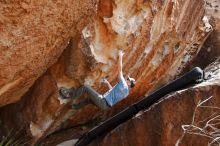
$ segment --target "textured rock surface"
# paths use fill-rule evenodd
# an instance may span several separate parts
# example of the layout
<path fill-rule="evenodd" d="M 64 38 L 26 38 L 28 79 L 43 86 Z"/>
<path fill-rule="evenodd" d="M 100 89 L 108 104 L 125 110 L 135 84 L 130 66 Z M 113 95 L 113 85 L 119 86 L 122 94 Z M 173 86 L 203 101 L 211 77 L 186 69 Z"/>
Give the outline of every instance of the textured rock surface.
<path fill-rule="evenodd" d="M 208 38 L 201 49 L 201 50 L 198 55 L 188 67 L 188 70 L 196 65 L 201 67 L 204 68 L 209 64 L 214 61 L 220 56 L 220 18 L 220 1 L 212 0 L 207 0 L 205 6 L 206 10 L 206 14 L 208 17 L 212 17 L 211 20 L 212 18 L 211 22 L 212 22 L 214 30 L 213 31 Z M 213 17 L 215 19 L 212 19 Z"/>
<path fill-rule="evenodd" d="M 14 0 L 16 1 L 0 1 L 0 29 L 1 33 L 0 40 L 0 50 L 1 48 L 0 57 L 0 107 L 4 105 L 18 101 L 21 97 L 27 91 L 37 78 L 45 72 L 52 64 L 56 62 L 58 58 L 67 45 L 69 38 L 76 34 L 76 31 L 82 29 L 83 25 L 83 17 L 88 17 L 94 14 L 95 6 L 95 1 L 90 1 L 84 0 L 79 2 L 77 1 L 64 0 L 52 1 L 38 0 L 28 1 L 30 0 L 22 1 Z"/>
<path fill-rule="evenodd" d="M 43 45 L 43 47 L 34 47 L 31 39 L 27 40 L 37 51 L 41 48 L 45 48 L 49 41 L 53 46 L 48 46 L 42 54 L 43 55 L 30 53 L 34 59 L 40 57 L 39 61 L 27 63 L 23 71 L 6 65 L 7 61 L 3 63 L 3 76 L 11 76 L 10 80 L 4 80 L 1 94 L 2 104 L 3 105 L 17 101 L 26 90 L 30 87 L 34 80 L 48 68 L 57 58 L 64 48 L 63 45 L 72 37 L 68 46 L 62 54 L 57 62 L 42 75 L 22 98 L 19 102 L 3 107 L 0 111 L 1 120 L 3 124 L 2 129 L 18 128 L 21 125 L 26 125 L 25 129 L 34 140 L 38 140 L 58 129 L 65 127 L 65 121 L 70 117 L 71 113 L 69 109 L 70 103 L 64 104 L 60 104 L 66 101 L 59 100 L 57 90 L 59 86 L 72 87 L 77 87 L 83 84 L 89 84 L 103 94 L 107 89 L 100 82 L 101 77 L 109 75 L 109 80 L 112 84 L 116 83 L 116 73 L 117 51 L 120 47 L 125 51 L 124 62 L 124 71 L 125 75 L 131 75 L 137 79 L 137 84 L 128 98 L 114 107 L 113 109 L 106 112 L 96 112 L 100 110 L 91 105 L 84 108 L 76 112 L 70 121 L 71 125 L 75 125 L 84 123 L 96 117 L 100 117 L 104 118 L 116 112 L 135 101 L 140 97 L 165 83 L 179 73 L 184 66 L 197 54 L 210 32 L 205 32 L 205 25 L 202 20 L 204 13 L 203 0 L 192 1 L 178 0 L 174 2 L 170 0 L 162 1 L 158 0 L 154 1 L 141 1 L 130 0 L 129 2 L 125 0 L 105 1 L 100 0 L 97 9 L 97 16 L 91 18 L 86 14 L 91 14 L 90 7 L 97 8 L 90 2 L 89 4 L 83 1 L 79 3 L 74 1 L 65 1 L 66 6 L 62 7 L 55 5 L 55 12 L 50 12 L 60 16 L 51 17 L 50 22 L 62 23 L 62 28 L 55 24 L 51 34 L 43 33 L 43 42 L 37 42 L 36 45 Z M 48 14 L 52 8 L 48 6 L 55 4 L 50 2 L 44 2 L 39 8 L 45 6 Z M 18 72 L 23 73 L 22 84 L 17 85 L 15 74 L 20 77 Z M 35 77 L 29 76 L 27 67 L 34 71 Z M 41 63 L 42 58 L 47 58 L 48 62 Z M 14 71 L 7 74 L 7 70 L 11 67 Z M 68 17 L 62 16 L 64 12 L 68 13 Z M 23 44 L 25 50 L 30 46 Z M 28 61 L 33 59 L 29 56 L 27 56 Z M 15 59 L 16 62 L 24 60 L 22 57 L 21 60 Z M 3 102 L 10 98 L 11 102 Z M 60 39 L 57 46 L 53 45 Z M 59 9 L 65 9 L 62 14 Z M 46 27 L 44 31 L 46 32 L 50 30 Z M 89 18 L 88 22 L 84 19 L 79 18 Z M 53 57 L 52 53 L 59 52 Z M 43 20 L 47 18 L 38 16 Z M 57 33 L 58 29 L 63 33 Z M 41 27 L 34 23 L 41 29 L 45 24 Z M 33 48 L 29 51 L 35 52 Z M 15 57 L 8 57 L 9 60 Z M 42 14 L 38 10 L 36 13 Z M 50 36 L 55 38 L 50 40 Z M 36 68 L 40 72 L 35 72 Z M 7 83 L 12 80 L 12 84 Z M 74 18 L 75 15 L 80 17 Z M 66 36 L 61 37 L 61 34 Z M 16 119 L 16 124 L 13 123 Z M 35 28 L 34 26 L 29 28 Z M 71 29 L 72 27 L 77 29 Z"/>
<path fill-rule="evenodd" d="M 220 126 L 219 122 L 220 110 L 219 111 L 220 103 L 220 58 L 218 62 L 213 64 L 206 69 L 207 73 L 212 75 L 211 79 L 202 83 L 186 89 L 175 92 L 167 96 L 161 101 L 156 104 L 149 109 L 143 112 L 132 119 L 121 125 L 103 137 L 95 141 L 91 145 L 98 146 L 113 145 L 118 146 L 122 145 L 131 146 L 149 146 L 153 145 L 157 146 L 162 145 L 174 145 L 178 146 L 179 145 L 183 146 L 187 145 L 196 145 L 205 146 L 209 143 L 213 142 L 213 145 L 218 143 L 213 141 L 218 135 Z M 184 133 L 183 128 L 186 128 Z"/>

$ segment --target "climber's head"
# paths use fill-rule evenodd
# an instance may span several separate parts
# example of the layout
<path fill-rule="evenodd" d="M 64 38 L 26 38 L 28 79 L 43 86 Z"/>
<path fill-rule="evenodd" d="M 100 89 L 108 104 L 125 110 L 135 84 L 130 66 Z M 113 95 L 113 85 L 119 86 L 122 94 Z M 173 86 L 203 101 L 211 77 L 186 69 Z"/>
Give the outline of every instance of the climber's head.
<path fill-rule="evenodd" d="M 135 79 L 130 77 L 129 75 L 127 78 L 127 82 L 126 80 L 128 86 L 131 88 L 133 88 L 134 87 L 136 83 Z"/>

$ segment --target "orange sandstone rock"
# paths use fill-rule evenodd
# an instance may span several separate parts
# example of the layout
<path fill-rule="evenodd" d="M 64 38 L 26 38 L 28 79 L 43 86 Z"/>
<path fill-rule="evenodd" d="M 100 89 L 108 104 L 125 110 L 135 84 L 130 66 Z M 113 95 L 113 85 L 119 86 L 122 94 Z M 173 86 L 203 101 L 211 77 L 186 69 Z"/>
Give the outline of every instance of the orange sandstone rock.
<path fill-rule="evenodd" d="M 171 145 L 180 146 L 196 145 L 205 146 L 212 143 L 213 145 L 218 143 L 218 141 L 215 141 L 220 126 L 218 122 L 220 114 L 219 110 L 220 102 L 220 59 L 218 59 L 218 62 L 214 63 L 206 69 L 207 74 L 211 74 L 212 78 L 209 80 L 202 83 L 170 94 L 164 97 L 165 98 L 153 106 L 149 109 L 138 114 L 133 118 L 126 122 L 122 124 L 110 132 L 96 140 L 91 143 L 90 146 L 94 146 L 98 145 L 100 146 L 111 145 L 142 146 L 160 145 L 163 146 Z"/>
<path fill-rule="evenodd" d="M 63 128 L 68 124 L 73 125 L 81 124 L 97 117 L 105 118 L 122 109 L 126 106 L 138 100 L 142 96 L 150 92 L 174 78 L 191 59 L 197 54 L 210 32 L 205 31 L 206 26 L 202 19 L 204 15 L 204 5 L 203 0 L 192 1 L 188 0 L 186 1 L 180 0 L 174 1 L 170 0 L 160 1 L 125 0 L 99 1 L 98 6 L 95 6 L 95 2 L 90 2 L 84 1 L 64 1 L 61 8 L 60 2 L 36 2 L 37 6 L 33 3 L 33 11 L 37 15 L 28 14 L 18 19 L 23 21 L 18 23 L 19 28 L 25 26 L 23 31 L 32 30 L 23 34 L 23 36 L 29 36 L 25 43 L 18 43 L 23 46 L 21 50 L 27 51 L 26 59 L 14 57 L 7 55 L 0 58 L 5 58 L 5 62 L 0 61 L 2 67 L 1 71 L 2 87 L 0 90 L 0 104 L 4 105 L 18 101 L 21 97 L 41 74 L 44 73 L 35 83 L 19 102 L 3 107 L 0 112 L 2 121 L 6 123 L 5 128 L 10 127 L 17 127 L 22 124 L 26 125 L 26 130 L 33 139 L 33 143 L 43 138 L 53 132 Z M 108 75 L 110 83 L 115 85 L 117 78 L 117 51 L 122 48 L 125 53 L 123 66 L 124 75 L 130 75 L 136 78 L 137 84 L 135 88 L 131 90 L 129 97 L 110 110 L 106 112 L 99 111 L 95 106 L 91 105 L 79 110 L 71 117 L 70 102 L 61 100 L 58 95 L 58 88 L 62 86 L 67 87 L 78 87 L 83 84 L 89 84 L 99 92 L 103 93 L 108 89 L 99 82 L 101 78 Z M 13 65 L 6 65 L 10 62 L 17 62 L 19 66 Z M 68 42 L 70 37 L 70 42 L 63 52 L 64 44 Z M 30 74 L 30 69 L 35 74 L 34 78 Z M 23 55 L 12 49 L 13 53 Z M 17 125 L 12 126 L 15 118 Z M 96 15 L 92 11 L 97 8 Z M 67 124 L 66 121 L 69 117 L 71 119 Z M 31 25 L 22 25 L 29 22 Z M 13 40 L 17 37 L 10 36 Z M 35 32 L 35 28 L 41 29 Z M 4 40 L 10 40 L 6 36 Z M 22 19 L 30 20 L 27 22 Z M 6 102 L 7 98 L 11 100 Z M 50 67 L 55 61 L 56 63 Z"/>
<path fill-rule="evenodd" d="M 31 1 L 17 1 L 4 1 L 0 2 L 0 30 L 1 34 L 0 39 L 0 50 L 1 48 L 0 57 L 0 106 L 6 105 L 12 103 L 17 102 L 21 97 L 33 84 L 36 79 L 40 76 L 54 63 L 55 63 L 67 45 L 71 37 L 75 35 L 77 31 L 81 31 L 82 27 L 89 22 L 82 19 L 85 17 L 89 17 L 95 14 L 94 12 L 96 1 L 89 1 L 84 0 L 79 2 L 79 1 L 62 0 L 54 1 L 37 0 Z"/>

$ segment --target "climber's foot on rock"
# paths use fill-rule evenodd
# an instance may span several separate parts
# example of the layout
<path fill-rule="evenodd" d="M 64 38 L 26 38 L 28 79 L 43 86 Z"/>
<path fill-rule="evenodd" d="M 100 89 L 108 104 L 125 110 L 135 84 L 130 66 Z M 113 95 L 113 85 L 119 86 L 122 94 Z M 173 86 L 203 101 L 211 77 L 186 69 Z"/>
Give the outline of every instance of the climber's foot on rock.
<path fill-rule="evenodd" d="M 70 99 L 71 98 L 71 94 L 73 89 L 72 88 L 68 89 L 64 87 L 62 87 L 59 89 L 59 93 L 62 99 Z"/>

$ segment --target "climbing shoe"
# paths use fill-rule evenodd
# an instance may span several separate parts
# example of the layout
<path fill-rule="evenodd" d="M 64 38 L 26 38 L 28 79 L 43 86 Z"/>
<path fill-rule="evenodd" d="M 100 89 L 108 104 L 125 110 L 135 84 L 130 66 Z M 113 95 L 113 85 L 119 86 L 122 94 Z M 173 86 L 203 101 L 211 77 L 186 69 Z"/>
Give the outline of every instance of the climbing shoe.
<path fill-rule="evenodd" d="M 64 88 L 66 87 L 62 87 L 59 89 L 59 93 L 62 99 L 68 99 L 72 97 L 72 91 L 75 89 L 69 88 L 71 89 Z"/>

